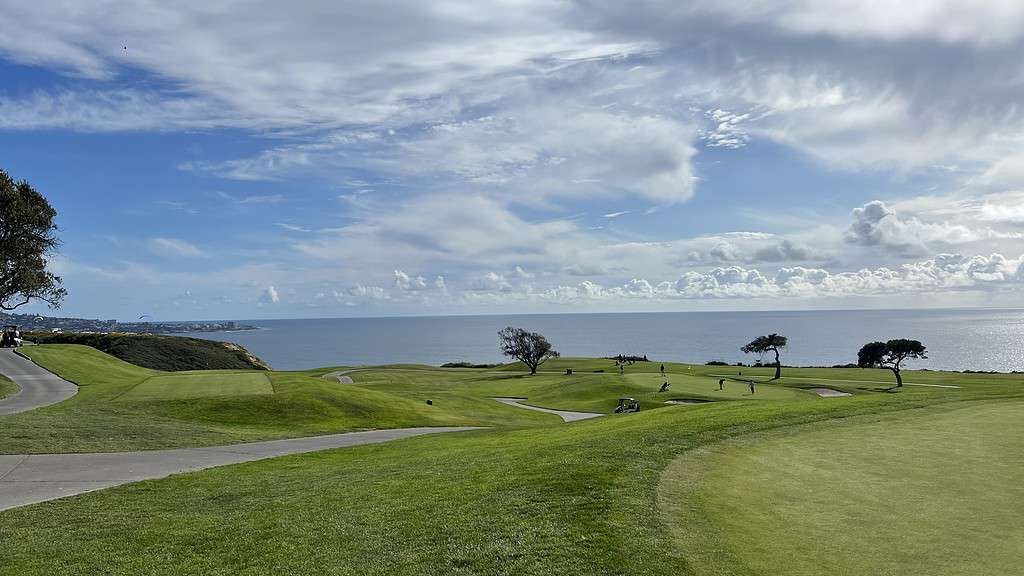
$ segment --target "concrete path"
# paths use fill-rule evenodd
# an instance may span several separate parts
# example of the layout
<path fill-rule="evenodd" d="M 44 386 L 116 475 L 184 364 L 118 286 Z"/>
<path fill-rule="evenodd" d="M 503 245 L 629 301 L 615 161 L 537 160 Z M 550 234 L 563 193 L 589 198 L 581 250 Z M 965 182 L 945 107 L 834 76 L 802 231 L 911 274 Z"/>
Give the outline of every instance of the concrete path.
<path fill-rule="evenodd" d="M 78 390 L 77 386 L 47 371 L 26 358 L 18 355 L 10 348 L 2 348 L 0 352 L 0 372 L 18 385 L 21 391 L 0 401 L 0 416 L 21 412 L 57 403 L 72 397 Z"/>
<path fill-rule="evenodd" d="M 165 477 L 174 474 L 292 454 L 383 442 L 428 434 L 481 429 L 476 427 L 425 427 L 359 432 L 212 447 L 112 453 L 19 455 L 0 455 L 0 510 L 8 509 L 138 481 Z"/>
<path fill-rule="evenodd" d="M 494 397 L 492 399 L 505 404 L 521 408 L 558 415 L 566 422 L 588 419 L 606 415 L 602 413 L 578 412 L 548 409 L 524 404 L 520 403 L 527 398 Z"/>
<path fill-rule="evenodd" d="M 338 382 L 343 383 L 350 384 L 354 383 L 353 379 L 347 375 L 357 370 L 343 370 L 341 371 L 336 371 L 325 374 L 320 377 L 330 380 L 335 378 Z"/>

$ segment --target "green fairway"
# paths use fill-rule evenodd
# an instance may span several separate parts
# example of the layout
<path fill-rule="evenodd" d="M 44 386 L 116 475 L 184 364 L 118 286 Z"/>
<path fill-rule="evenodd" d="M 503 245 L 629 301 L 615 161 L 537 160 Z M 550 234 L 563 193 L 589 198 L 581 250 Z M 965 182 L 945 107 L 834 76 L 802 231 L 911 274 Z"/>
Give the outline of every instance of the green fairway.
<path fill-rule="evenodd" d="M 875 418 L 797 428 L 767 440 L 734 442 L 677 460 L 664 474 L 661 489 L 669 521 L 684 553 L 705 560 L 694 565 L 698 574 L 777 574 L 781 576 L 811 576 L 820 574 L 1019 575 L 1024 541 L 1024 402 L 1014 401 L 911 411 Z"/>
<path fill-rule="evenodd" d="M 18 392 L 19 388 L 16 384 L 1 374 L 0 375 L 0 399 L 14 394 Z"/>
<path fill-rule="evenodd" d="M 235 373 L 218 371 L 214 373 L 200 372 L 191 373 L 185 372 L 149 377 L 120 396 L 118 400 L 129 401 L 196 398 L 223 396 L 241 396 L 259 394 L 273 394 L 274 390 L 267 375 L 262 373 L 244 372 Z"/>
<path fill-rule="evenodd" d="M 655 401 L 673 398 L 690 398 L 712 400 L 790 400 L 814 398 L 812 393 L 782 386 L 781 383 L 760 383 L 755 386 L 756 393 L 752 394 L 745 383 L 727 380 L 724 385 L 724 390 L 719 390 L 718 379 L 712 377 L 669 374 L 665 379 L 657 374 L 631 374 L 625 377 L 640 389 L 648 392 Z M 657 393 L 658 388 L 666 380 L 670 382 L 669 390 L 665 393 Z"/>
<path fill-rule="evenodd" d="M 333 369 L 289 373 L 217 371 L 170 374 L 133 367 L 85 347 L 39 346 L 30 352 L 38 362 L 84 385 L 77 396 L 61 404 L 0 419 L 0 453 L 202 445 L 380 427 L 481 424 L 491 429 L 286 457 L 138 483 L 0 513 L 0 573 L 25 574 L 257 574 L 746 574 L 773 571 L 755 563 L 774 558 L 795 574 L 818 561 L 827 568 L 817 573 L 904 573 L 842 554 L 895 550 L 905 539 L 912 547 L 939 540 L 951 551 L 986 551 L 985 573 L 1000 574 L 1007 557 L 993 547 L 1021 536 L 992 501 L 1021 501 L 1020 426 L 1024 376 L 909 372 L 906 380 L 959 388 L 909 387 L 890 393 L 883 371 L 850 369 L 786 369 L 780 381 L 759 384 L 754 398 L 742 382 L 731 381 L 718 393 L 716 376 L 724 367 L 666 363 L 671 392 L 659 395 L 659 362 L 627 367 L 626 374 L 593 372 L 611 362 L 599 359 L 563 359 L 533 377 L 518 369 L 443 369 L 411 365 L 357 368 L 349 385 L 316 377 Z M 556 409 L 609 412 L 623 394 L 640 399 L 643 411 L 565 424 L 557 416 L 500 404 L 492 396 L 519 396 L 528 404 Z M 845 398 L 820 398 L 805 389 L 825 384 L 854 394 Z M 785 525 L 773 524 L 764 502 L 786 507 Z M 698 398 L 716 401 L 692 406 L 665 406 L 665 398 Z M 745 556 L 738 541 L 756 551 L 754 559 Z M 969 505 L 985 513 L 965 520 Z M 1021 514 L 1016 504 L 1004 506 L 1008 514 Z M 270 393 L 255 378 L 268 378 Z M 847 476 L 850 466 L 865 473 Z"/>

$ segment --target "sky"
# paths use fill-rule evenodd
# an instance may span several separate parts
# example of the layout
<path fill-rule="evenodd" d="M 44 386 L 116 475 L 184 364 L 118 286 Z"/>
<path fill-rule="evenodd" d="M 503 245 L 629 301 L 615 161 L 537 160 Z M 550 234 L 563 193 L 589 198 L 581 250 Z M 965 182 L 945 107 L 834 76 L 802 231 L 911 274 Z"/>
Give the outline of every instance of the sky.
<path fill-rule="evenodd" d="M 44 193 L 57 210 L 62 246 L 50 263 L 69 291 L 62 315 L 130 319 L 146 314 L 156 320 L 506 313 L 1024 306 L 1024 3 L 1014 0 L 864 0 L 574 1 L 543 0 L 278 2 L 269 0 L 0 2 L 0 167 Z M 47 312 L 35 304 L 18 311 Z"/>

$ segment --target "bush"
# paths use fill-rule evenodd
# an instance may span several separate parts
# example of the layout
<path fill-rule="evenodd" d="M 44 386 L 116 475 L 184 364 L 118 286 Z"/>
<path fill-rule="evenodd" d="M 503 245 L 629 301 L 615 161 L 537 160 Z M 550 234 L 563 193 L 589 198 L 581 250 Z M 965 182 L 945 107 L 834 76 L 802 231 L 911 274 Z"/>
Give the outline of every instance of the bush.
<path fill-rule="evenodd" d="M 267 364 L 237 344 L 177 336 L 112 333 L 48 333 L 35 332 L 26 334 L 26 338 L 39 344 L 76 344 L 90 346 L 127 362 L 150 369 L 174 371 L 220 369 L 247 369 L 270 370 Z"/>
<path fill-rule="evenodd" d="M 717 360 L 711 360 L 713 361 L 709 361 L 704 365 L 711 366 L 728 366 L 728 363 L 723 361 Z"/>
<path fill-rule="evenodd" d="M 493 368 L 501 365 L 498 364 L 474 364 L 469 362 L 461 361 L 459 362 L 449 362 L 441 365 L 442 369 L 443 368 Z"/>

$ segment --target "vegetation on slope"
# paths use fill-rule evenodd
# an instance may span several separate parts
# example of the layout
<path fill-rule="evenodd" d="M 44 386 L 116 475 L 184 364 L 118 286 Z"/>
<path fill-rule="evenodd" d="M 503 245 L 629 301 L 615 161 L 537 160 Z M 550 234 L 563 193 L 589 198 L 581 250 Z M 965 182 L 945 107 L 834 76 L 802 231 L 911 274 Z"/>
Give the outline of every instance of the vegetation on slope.
<path fill-rule="evenodd" d="M 27 338 L 39 344 L 76 344 L 89 346 L 135 365 L 156 370 L 171 371 L 202 370 L 242 370 L 249 369 L 270 370 L 267 364 L 237 344 L 177 336 L 112 333 L 108 334 L 92 333 L 39 333 L 27 333 Z"/>

